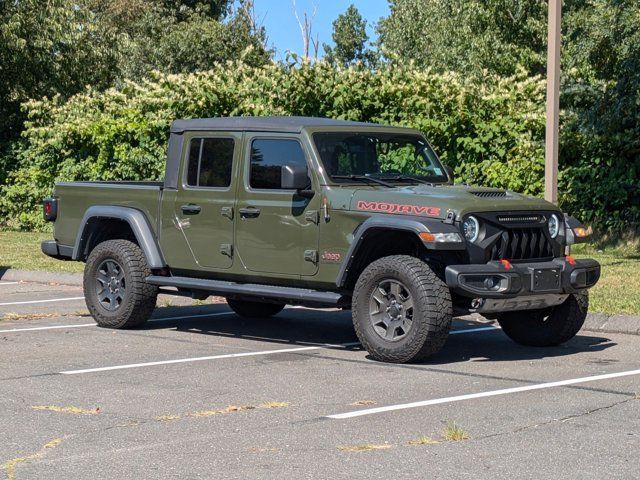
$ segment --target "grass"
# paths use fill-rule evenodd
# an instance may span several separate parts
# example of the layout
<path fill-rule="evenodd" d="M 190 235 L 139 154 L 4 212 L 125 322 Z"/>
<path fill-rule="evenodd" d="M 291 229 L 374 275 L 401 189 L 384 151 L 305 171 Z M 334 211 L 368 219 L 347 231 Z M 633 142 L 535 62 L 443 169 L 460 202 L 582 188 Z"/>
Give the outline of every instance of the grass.
<path fill-rule="evenodd" d="M 599 250 L 587 245 L 581 245 L 573 249 L 572 254 L 577 258 L 595 258 L 602 266 L 601 278 L 596 286 L 590 290 L 590 311 L 611 314 L 617 314 L 640 315 L 640 253 L 634 249 L 613 249 Z"/>
<path fill-rule="evenodd" d="M 469 439 L 470 435 L 464 430 L 454 421 L 450 421 L 444 426 L 442 433 L 443 438 L 449 441 L 461 441 Z"/>
<path fill-rule="evenodd" d="M 83 263 L 77 262 L 59 261 L 46 256 L 40 251 L 40 243 L 44 240 L 50 240 L 54 237 L 51 233 L 29 232 L 0 232 L 0 269 L 5 268 L 57 272 L 82 272 L 84 267 Z"/>
<path fill-rule="evenodd" d="M 640 315 L 640 253 L 637 246 L 630 246 L 601 250 L 589 245 L 579 245 L 572 250 L 576 258 L 594 258 L 602 264 L 602 275 L 598 284 L 590 292 L 590 311 L 611 314 L 619 314 Z M 79 262 L 69 262 L 53 260 L 40 252 L 40 241 L 53 238 L 51 233 L 14 232 L 0 232 L 0 268 L 8 268 L 57 272 L 82 272 L 84 264 Z"/>

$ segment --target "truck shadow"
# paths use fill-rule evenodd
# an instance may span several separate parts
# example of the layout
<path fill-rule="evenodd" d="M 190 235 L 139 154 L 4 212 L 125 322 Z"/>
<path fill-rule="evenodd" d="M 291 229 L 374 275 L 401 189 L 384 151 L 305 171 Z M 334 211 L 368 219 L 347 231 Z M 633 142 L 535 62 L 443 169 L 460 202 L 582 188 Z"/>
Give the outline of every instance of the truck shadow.
<path fill-rule="evenodd" d="M 231 311 L 225 304 L 196 307 L 172 307 L 157 309 L 156 317 L 141 330 L 170 329 L 184 333 L 241 339 L 284 346 L 335 345 L 358 341 L 352 326 L 350 311 L 298 309 L 289 308 L 274 317 L 249 319 L 240 317 Z M 586 352 L 601 352 L 618 344 L 608 338 L 581 333 L 565 345 L 543 348 L 522 346 L 512 342 L 500 329 L 474 331 L 451 335 L 440 354 L 415 365 L 441 365 L 465 362 L 495 362 L 525 360 L 541 360 L 547 358 L 561 357 Z M 493 324 L 456 319 L 452 328 L 459 331 L 485 327 Z M 339 347 L 349 351 L 362 351 L 362 346 Z M 360 357 L 351 361 L 371 361 L 369 354 L 365 360 Z"/>

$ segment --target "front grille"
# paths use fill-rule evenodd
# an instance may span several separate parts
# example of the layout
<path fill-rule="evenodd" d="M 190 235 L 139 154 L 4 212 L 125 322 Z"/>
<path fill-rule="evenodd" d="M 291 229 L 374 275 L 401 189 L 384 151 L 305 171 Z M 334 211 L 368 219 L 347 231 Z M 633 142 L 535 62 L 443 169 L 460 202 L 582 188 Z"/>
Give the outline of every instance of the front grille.
<path fill-rule="evenodd" d="M 553 248 L 541 227 L 532 227 L 530 228 L 514 228 L 503 230 L 491 248 L 491 260 L 498 260 L 502 259 L 515 260 L 537 259 L 553 257 Z"/>
<path fill-rule="evenodd" d="M 497 218 L 499 222 L 504 223 L 539 223 L 543 221 L 544 217 L 540 215 L 510 215 L 508 216 L 498 216 Z"/>
<path fill-rule="evenodd" d="M 471 191 L 470 193 L 478 197 L 485 198 L 503 198 L 507 197 L 507 195 L 506 191 Z"/>

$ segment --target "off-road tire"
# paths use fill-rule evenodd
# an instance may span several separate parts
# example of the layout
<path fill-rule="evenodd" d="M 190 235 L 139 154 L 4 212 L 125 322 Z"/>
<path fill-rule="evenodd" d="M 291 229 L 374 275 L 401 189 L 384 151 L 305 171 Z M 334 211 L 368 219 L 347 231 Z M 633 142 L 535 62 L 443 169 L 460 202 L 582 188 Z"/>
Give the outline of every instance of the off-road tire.
<path fill-rule="evenodd" d="M 284 308 L 286 304 L 281 304 L 262 302 L 246 301 L 242 300 L 226 299 L 229 306 L 234 312 L 240 316 L 248 318 L 261 318 L 273 316 L 281 312 Z"/>
<path fill-rule="evenodd" d="M 83 285 L 86 304 L 92 316 L 100 327 L 118 329 L 138 327 L 145 323 L 150 317 L 155 309 L 158 292 L 158 287 L 146 283 L 144 279 L 152 273 L 145 256 L 139 246 L 129 240 L 110 240 L 101 243 L 95 247 L 88 257 L 85 267 Z M 115 261 L 122 269 L 126 287 L 125 293 L 121 303 L 114 312 L 104 307 L 98 297 L 98 269 L 109 260 Z"/>
<path fill-rule="evenodd" d="M 547 309 L 527 311 L 506 312 L 498 317 L 498 321 L 504 333 L 516 343 L 527 346 L 544 347 L 555 346 L 565 343 L 574 337 L 583 326 L 588 310 L 588 293 L 586 291 L 576 294 L 572 294 L 561 304 Z"/>
<path fill-rule="evenodd" d="M 362 272 L 355 286 L 352 302 L 352 315 L 355 331 L 361 343 L 373 359 L 393 363 L 406 363 L 419 361 L 438 353 L 446 342 L 452 322 L 452 303 L 449 289 L 424 262 L 414 257 L 401 255 L 380 258 L 372 263 Z M 375 289 L 388 280 L 400 282 L 411 296 L 413 307 L 411 326 L 400 340 L 388 341 L 375 331 L 370 310 L 370 302 Z"/>

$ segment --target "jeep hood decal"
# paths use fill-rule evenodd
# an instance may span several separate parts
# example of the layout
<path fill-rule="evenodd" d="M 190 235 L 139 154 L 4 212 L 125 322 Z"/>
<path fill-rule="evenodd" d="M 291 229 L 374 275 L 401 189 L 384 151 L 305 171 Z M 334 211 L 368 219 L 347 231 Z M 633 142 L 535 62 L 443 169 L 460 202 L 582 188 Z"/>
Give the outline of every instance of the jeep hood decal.
<path fill-rule="evenodd" d="M 476 211 L 512 211 L 557 210 L 556 206 L 538 198 L 530 197 L 504 190 L 461 185 L 451 186 L 445 185 L 439 186 L 419 185 L 393 188 L 366 187 L 355 190 L 351 199 L 350 209 L 356 211 L 401 215 L 422 216 L 434 218 L 445 218 L 449 209 L 460 215 Z"/>

